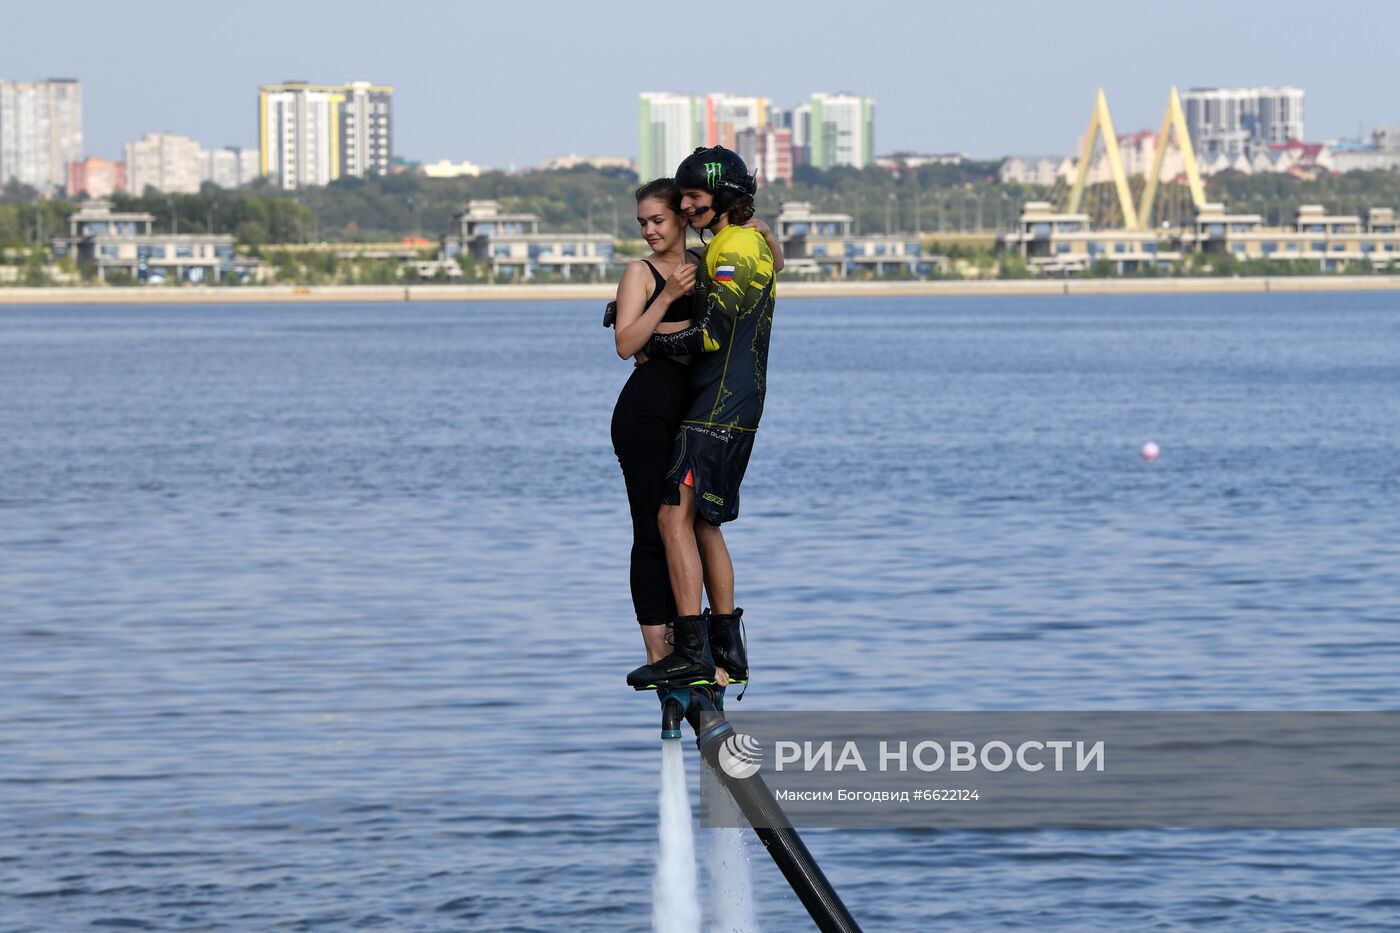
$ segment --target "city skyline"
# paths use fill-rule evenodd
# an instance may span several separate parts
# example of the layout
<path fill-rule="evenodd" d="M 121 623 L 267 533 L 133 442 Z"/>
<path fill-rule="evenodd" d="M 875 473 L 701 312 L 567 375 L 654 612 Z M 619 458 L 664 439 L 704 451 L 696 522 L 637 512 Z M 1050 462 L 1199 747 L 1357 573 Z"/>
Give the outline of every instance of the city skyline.
<path fill-rule="evenodd" d="M 679 52 L 674 68 L 665 60 L 662 22 L 688 23 L 686 4 L 559 6 L 547 21 L 523 9 L 443 7 L 424 19 L 386 19 L 366 2 L 310 3 L 288 8 L 253 0 L 234 17 L 155 15 L 166 8 L 150 0 L 135 0 L 135 14 L 95 30 L 72 31 L 73 11 L 25 6 L 6 12 L 10 41 L 1 78 L 18 82 L 73 77 L 84 84 L 84 155 L 117 159 L 124 144 L 152 131 L 185 135 L 211 147 L 257 145 L 253 96 L 258 86 L 294 78 L 330 82 L 370 80 L 395 86 L 395 153 L 413 161 L 466 160 L 493 166 L 528 165 L 562 154 L 635 155 L 637 93 L 662 87 L 697 93 L 760 94 L 789 107 L 819 89 L 870 96 L 880 102 L 879 151 L 964 151 L 977 158 L 1071 150 L 1095 87 L 1105 87 L 1125 130 L 1153 124 L 1164 87 L 1292 85 L 1308 90 L 1308 135 L 1315 140 L 1346 137 L 1400 120 L 1400 108 L 1388 94 L 1388 38 L 1400 25 L 1400 6 L 1378 3 L 1354 5 L 1355 18 L 1307 19 L 1307 48 L 1299 48 L 1302 3 L 1175 4 L 1173 16 L 1151 24 L 1152 44 L 1171 53 L 1146 57 L 1141 50 L 1143 28 L 1089 19 L 1047 23 L 1037 16 L 998 18 L 995 31 L 972 9 L 934 9 L 899 3 L 756 6 L 746 13 L 745 35 L 770 37 L 737 65 L 696 62 L 693 51 Z M 697 27 L 677 25 L 677 48 L 691 49 Z"/>
<path fill-rule="evenodd" d="M 651 178 L 665 175 L 698 146 L 721 146 L 736 150 L 760 183 L 792 182 L 794 167 L 807 165 L 823 170 L 841 166 L 863 169 L 874 161 L 874 101 L 866 96 L 817 92 L 791 107 L 778 106 L 771 98 L 713 93 L 703 96 L 662 91 L 639 94 L 637 160 L 638 177 Z"/>

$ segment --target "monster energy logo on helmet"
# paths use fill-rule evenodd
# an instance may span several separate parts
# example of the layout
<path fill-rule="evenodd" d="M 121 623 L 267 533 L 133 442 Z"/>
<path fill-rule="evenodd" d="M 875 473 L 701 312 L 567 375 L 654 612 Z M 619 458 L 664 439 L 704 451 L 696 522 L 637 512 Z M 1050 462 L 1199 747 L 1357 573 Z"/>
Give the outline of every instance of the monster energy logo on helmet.
<path fill-rule="evenodd" d="M 675 183 L 682 188 L 699 188 L 717 193 L 725 191 L 735 195 L 753 194 L 757 187 L 744 162 L 735 152 L 723 147 L 698 148 L 680 164 L 676 172 Z"/>

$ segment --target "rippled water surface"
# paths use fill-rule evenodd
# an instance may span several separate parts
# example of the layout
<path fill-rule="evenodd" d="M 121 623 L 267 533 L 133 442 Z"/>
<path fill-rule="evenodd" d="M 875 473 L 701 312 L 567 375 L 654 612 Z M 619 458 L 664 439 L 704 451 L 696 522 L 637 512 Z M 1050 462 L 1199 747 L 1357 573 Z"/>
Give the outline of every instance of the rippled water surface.
<path fill-rule="evenodd" d="M 628 367 L 614 357 L 594 303 L 0 309 L 0 930 L 648 930 L 658 768 L 656 701 L 625 689 L 622 677 L 642 656 L 625 584 L 629 523 L 607 421 Z M 1388 294 L 779 301 L 765 420 L 730 540 L 757 673 L 744 706 L 771 709 L 1363 709 L 1400 707 L 1400 297 Z M 1400 832 L 809 832 L 806 840 L 867 930 L 1397 929 Z M 805 915 L 761 850 L 752 853 L 759 917 L 766 930 L 804 929 Z M 1136 454 L 1147 439 L 1162 445 L 1155 465 Z"/>

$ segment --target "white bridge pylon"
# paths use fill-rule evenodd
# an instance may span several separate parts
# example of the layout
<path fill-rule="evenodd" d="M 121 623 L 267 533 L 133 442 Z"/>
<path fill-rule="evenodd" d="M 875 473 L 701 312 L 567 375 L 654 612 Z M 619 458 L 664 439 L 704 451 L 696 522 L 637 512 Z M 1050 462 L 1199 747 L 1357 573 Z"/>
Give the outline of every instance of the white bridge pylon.
<path fill-rule="evenodd" d="M 1180 150 L 1194 207 L 1199 212 L 1207 202 L 1177 89 L 1173 86 L 1161 125 L 1156 137 L 1152 168 L 1149 174 L 1139 203 L 1135 207 L 1104 90 L 1099 89 L 1078 162 L 1075 181 L 1071 189 L 1067 209 L 1068 214 L 1079 212 L 1098 136 L 1102 135 L 1105 153 L 1117 195 L 1124 228 L 1144 231 L 1150 228 L 1151 215 L 1167 146 L 1173 135 Z"/>

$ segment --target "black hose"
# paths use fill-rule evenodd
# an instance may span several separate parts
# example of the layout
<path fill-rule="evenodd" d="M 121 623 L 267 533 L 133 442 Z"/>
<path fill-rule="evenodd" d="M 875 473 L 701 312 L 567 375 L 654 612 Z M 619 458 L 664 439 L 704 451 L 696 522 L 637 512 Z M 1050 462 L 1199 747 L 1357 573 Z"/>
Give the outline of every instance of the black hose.
<path fill-rule="evenodd" d="M 859 927 L 789 821 L 759 773 L 743 779 L 732 778 L 718 765 L 718 754 L 725 738 L 735 733 L 733 729 L 702 692 L 696 691 L 686 715 L 695 732 L 700 753 L 753 827 L 756 834 L 822 933 L 861 933 Z"/>

